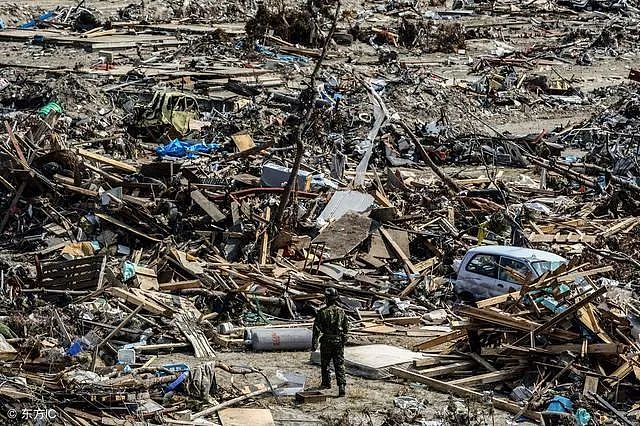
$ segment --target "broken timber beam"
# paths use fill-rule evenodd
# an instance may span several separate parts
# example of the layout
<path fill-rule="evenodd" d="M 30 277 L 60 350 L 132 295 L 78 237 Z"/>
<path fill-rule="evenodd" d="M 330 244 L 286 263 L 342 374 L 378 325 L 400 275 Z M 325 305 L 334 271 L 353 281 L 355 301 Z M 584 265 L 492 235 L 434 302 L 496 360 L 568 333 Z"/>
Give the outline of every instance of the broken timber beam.
<path fill-rule="evenodd" d="M 543 327 L 538 323 L 513 316 L 505 312 L 495 310 L 489 308 L 485 309 L 481 309 L 469 306 L 459 306 L 456 313 L 478 320 L 492 324 L 496 324 L 517 330 L 529 332 L 536 330 L 538 334 L 546 334 L 558 339 L 571 341 L 580 337 L 577 333 L 561 330 L 549 330 L 548 327 Z"/>
<path fill-rule="evenodd" d="M 389 372 L 397 377 L 428 385 L 433 389 L 437 391 L 454 395 L 458 397 L 474 399 L 479 401 L 485 399 L 485 394 L 453 384 L 451 384 L 400 368 L 394 367 L 390 367 Z M 522 410 L 519 405 L 500 398 L 491 397 L 491 401 L 496 408 L 509 412 L 513 414 L 517 414 Z M 525 410 L 522 414 L 531 419 L 540 422 L 542 418 L 540 413 L 535 411 Z"/>
<path fill-rule="evenodd" d="M 498 371 L 494 371 L 474 376 L 466 377 L 446 382 L 450 385 L 481 385 L 500 382 L 520 376 L 522 372 L 527 368 L 522 366 Z"/>
<path fill-rule="evenodd" d="M 421 343 L 414 346 L 414 350 L 421 351 L 429 349 L 451 341 L 457 340 L 466 336 L 466 332 L 463 330 L 457 330 L 450 333 L 440 336 L 434 338 Z"/>
<path fill-rule="evenodd" d="M 384 238 L 389 244 L 397 256 L 401 259 L 407 270 L 408 274 L 418 274 L 419 272 L 415 265 L 411 261 L 407 255 L 397 243 L 393 239 L 389 233 L 384 228 L 380 228 L 380 232 Z"/>
<path fill-rule="evenodd" d="M 191 192 L 191 199 L 201 208 L 202 208 L 213 221 L 214 223 L 219 222 L 226 219 L 226 215 L 223 214 L 212 201 L 209 200 L 200 190 L 195 190 Z"/>
<path fill-rule="evenodd" d="M 77 148 L 77 153 L 81 156 L 95 161 L 104 164 L 108 165 L 116 169 L 129 173 L 135 173 L 138 171 L 137 167 L 131 165 L 93 152 L 81 148 Z"/>

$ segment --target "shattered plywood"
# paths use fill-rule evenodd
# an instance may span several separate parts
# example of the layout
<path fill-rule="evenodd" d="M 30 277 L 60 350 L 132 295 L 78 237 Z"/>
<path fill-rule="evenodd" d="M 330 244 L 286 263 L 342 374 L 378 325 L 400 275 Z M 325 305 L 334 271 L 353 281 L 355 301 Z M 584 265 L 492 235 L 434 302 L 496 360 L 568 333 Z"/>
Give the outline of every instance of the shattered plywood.
<path fill-rule="evenodd" d="M 326 248 L 327 254 L 331 257 L 342 257 L 348 254 L 360 244 L 369 236 L 372 220 L 366 216 L 353 212 L 348 212 L 337 220 L 327 225 L 313 241 L 313 243 L 324 243 Z"/>

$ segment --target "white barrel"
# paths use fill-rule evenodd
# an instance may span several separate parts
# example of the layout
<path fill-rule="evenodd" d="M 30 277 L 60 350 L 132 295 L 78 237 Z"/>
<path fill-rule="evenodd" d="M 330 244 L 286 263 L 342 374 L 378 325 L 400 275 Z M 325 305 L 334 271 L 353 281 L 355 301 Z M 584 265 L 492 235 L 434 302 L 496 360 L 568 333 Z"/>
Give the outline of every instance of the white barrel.
<path fill-rule="evenodd" d="M 250 330 L 250 339 L 253 349 L 257 351 L 299 350 L 310 349 L 312 345 L 312 330 L 301 328 L 255 328 Z"/>

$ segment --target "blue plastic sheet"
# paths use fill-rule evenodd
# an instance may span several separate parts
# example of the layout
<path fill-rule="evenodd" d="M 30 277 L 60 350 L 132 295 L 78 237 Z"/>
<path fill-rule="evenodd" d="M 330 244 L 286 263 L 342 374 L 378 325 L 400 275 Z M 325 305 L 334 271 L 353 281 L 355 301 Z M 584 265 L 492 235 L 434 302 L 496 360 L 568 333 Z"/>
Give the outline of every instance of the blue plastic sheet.
<path fill-rule="evenodd" d="M 185 157 L 190 158 L 196 158 L 199 153 L 209 153 L 218 149 L 221 145 L 213 143 L 209 144 L 183 140 L 175 139 L 165 145 L 156 148 L 156 153 L 160 156 Z"/>
<path fill-rule="evenodd" d="M 82 349 L 80 341 L 76 340 L 71 345 L 66 351 L 66 355 L 70 356 L 74 356 L 78 354 L 82 351 Z"/>
<path fill-rule="evenodd" d="M 256 43 L 255 49 L 258 52 L 284 62 L 289 62 L 308 63 L 309 59 L 303 56 L 292 54 L 283 54 L 277 53 L 271 49 L 265 46 Z"/>
<path fill-rule="evenodd" d="M 37 24 L 38 22 L 42 22 L 47 20 L 53 17 L 54 16 L 54 12 L 53 11 L 49 11 L 40 15 L 38 18 L 30 20 L 25 23 L 24 23 L 17 27 L 17 28 L 21 30 L 25 29 L 34 28 Z"/>
<path fill-rule="evenodd" d="M 555 396 L 548 405 L 547 410 L 552 412 L 571 413 L 573 410 L 573 402 L 569 399 L 565 397 L 561 396 Z"/>

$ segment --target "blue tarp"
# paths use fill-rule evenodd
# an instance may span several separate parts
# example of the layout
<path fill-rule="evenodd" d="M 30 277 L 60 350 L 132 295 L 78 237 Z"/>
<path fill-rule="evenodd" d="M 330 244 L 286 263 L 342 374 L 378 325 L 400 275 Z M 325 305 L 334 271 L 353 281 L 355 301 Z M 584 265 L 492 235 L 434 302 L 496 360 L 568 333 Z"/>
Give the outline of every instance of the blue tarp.
<path fill-rule="evenodd" d="M 547 411 L 555 412 L 568 413 L 572 413 L 573 409 L 573 402 L 568 398 L 562 396 L 556 395 L 550 402 L 547 408 Z"/>
<path fill-rule="evenodd" d="M 309 59 L 303 56 L 294 54 L 281 54 L 276 52 L 270 48 L 256 43 L 255 47 L 256 51 L 263 54 L 267 56 L 273 57 L 279 61 L 288 62 L 308 63 Z"/>
<path fill-rule="evenodd" d="M 54 12 L 53 11 L 49 11 L 40 15 L 38 18 L 30 20 L 25 23 L 24 23 L 17 27 L 17 28 L 21 30 L 28 29 L 36 27 L 37 23 L 45 21 L 53 17 L 54 16 Z"/>
<path fill-rule="evenodd" d="M 196 158 L 198 153 L 208 153 L 219 149 L 220 145 L 213 143 L 209 144 L 198 142 L 175 139 L 165 145 L 156 148 L 156 153 L 160 156 L 185 157 L 190 158 Z"/>

